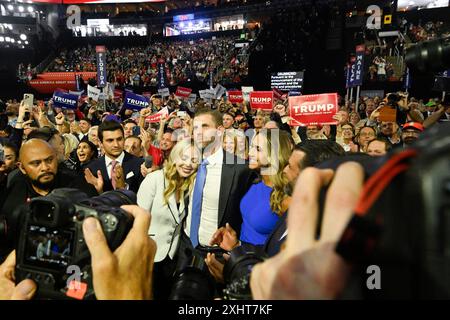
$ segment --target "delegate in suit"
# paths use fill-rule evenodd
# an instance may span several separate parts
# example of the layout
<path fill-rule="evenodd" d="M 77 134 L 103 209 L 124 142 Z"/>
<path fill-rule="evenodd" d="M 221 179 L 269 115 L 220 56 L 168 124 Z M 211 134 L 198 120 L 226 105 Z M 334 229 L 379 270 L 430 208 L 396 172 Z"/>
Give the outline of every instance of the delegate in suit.
<path fill-rule="evenodd" d="M 144 159 L 136 157 L 124 151 L 124 131 L 122 125 L 115 121 L 105 121 L 98 127 L 98 137 L 100 142 L 104 149 L 105 155 L 89 164 L 85 172 L 86 181 L 93 185 L 99 193 L 112 190 L 121 189 L 126 189 L 137 192 L 142 181 L 143 177 L 140 171 L 140 167 Z"/>

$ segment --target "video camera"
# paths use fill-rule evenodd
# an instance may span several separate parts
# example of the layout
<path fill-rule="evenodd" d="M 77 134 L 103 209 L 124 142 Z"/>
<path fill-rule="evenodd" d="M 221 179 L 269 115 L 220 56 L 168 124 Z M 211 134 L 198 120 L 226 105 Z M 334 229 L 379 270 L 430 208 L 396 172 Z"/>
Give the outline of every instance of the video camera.
<path fill-rule="evenodd" d="M 132 192 L 124 190 L 111 191 L 89 199 L 86 194 L 75 189 L 63 188 L 53 190 L 49 195 L 32 199 L 29 205 L 22 207 L 16 216 L 20 219 L 16 249 L 16 262 L 15 277 L 17 283 L 25 279 L 31 279 L 35 281 L 38 287 L 36 295 L 37 299 L 66 299 L 73 296 L 73 289 L 76 285 L 79 290 L 76 296 L 77 299 L 95 299 L 95 294 L 93 290 L 90 254 L 84 239 L 82 227 L 84 219 L 91 217 L 97 218 L 100 222 L 108 244 L 112 251 L 119 247 L 127 235 L 132 226 L 134 220 L 131 215 L 120 208 L 121 204 L 136 204 L 136 195 Z"/>

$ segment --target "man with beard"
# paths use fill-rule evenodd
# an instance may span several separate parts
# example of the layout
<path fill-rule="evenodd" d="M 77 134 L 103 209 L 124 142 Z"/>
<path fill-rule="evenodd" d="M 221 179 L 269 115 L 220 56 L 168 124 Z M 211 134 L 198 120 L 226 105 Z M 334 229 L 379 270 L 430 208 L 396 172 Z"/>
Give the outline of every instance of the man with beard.
<path fill-rule="evenodd" d="M 39 139 L 31 139 L 23 144 L 20 150 L 19 157 L 19 168 L 25 177 L 25 179 L 17 179 L 8 187 L 7 196 L 3 205 L 1 212 L 6 218 L 8 225 L 12 225 L 12 217 L 14 212 L 18 207 L 27 203 L 33 198 L 41 196 L 45 196 L 55 189 L 60 188 L 74 188 L 86 193 L 89 197 L 97 195 L 95 188 L 90 185 L 81 177 L 71 175 L 64 171 L 58 170 L 58 165 L 57 154 L 54 148 L 46 141 Z"/>
<path fill-rule="evenodd" d="M 423 125 L 417 122 L 409 122 L 404 125 L 403 124 L 402 133 L 402 137 L 403 145 L 406 146 L 410 145 L 416 141 L 419 137 L 421 133 L 424 129 Z"/>

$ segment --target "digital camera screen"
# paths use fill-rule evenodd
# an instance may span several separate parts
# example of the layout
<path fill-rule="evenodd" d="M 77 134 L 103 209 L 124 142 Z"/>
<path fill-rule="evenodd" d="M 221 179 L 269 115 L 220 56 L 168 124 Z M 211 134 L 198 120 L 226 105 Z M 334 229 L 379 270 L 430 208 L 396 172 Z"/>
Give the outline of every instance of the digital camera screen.
<path fill-rule="evenodd" d="M 68 266 L 72 255 L 73 245 L 73 232 L 69 231 L 61 231 L 56 229 L 39 226 L 35 226 L 31 225 L 28 230 L 25 251 L 25 261 L 29 264 L 41 267 L 53 269 L 63 269 Z"/>

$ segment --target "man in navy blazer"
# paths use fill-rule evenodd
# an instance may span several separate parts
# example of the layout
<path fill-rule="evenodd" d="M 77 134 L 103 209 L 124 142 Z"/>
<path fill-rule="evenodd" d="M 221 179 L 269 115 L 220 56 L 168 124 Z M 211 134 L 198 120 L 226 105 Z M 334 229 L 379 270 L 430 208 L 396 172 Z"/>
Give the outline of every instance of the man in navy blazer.
<path fill-rule="evenodd" d="M 98 127 L 98 137 L 105 154 L 104 156 L 90 163 L 85 171 L 85 177 L 87 181 L 93 185 L 99 193 L 117 189 L 126 189 L 137 192 L 143 179 L 140 169 L 141 164 L 144 162 L 144 159 L 136 157 L 124 151 L 124 130 L 120 123 L 113 121 L 105 121 Z"/>

